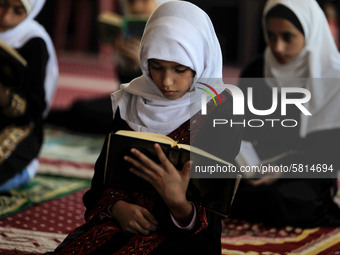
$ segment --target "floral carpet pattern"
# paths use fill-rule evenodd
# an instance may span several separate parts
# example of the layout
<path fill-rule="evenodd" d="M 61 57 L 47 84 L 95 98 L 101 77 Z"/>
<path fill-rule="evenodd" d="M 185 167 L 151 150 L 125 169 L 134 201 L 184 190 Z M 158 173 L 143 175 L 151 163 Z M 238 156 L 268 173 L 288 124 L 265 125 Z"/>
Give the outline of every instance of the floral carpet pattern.
<path fill-rule="evenodd" d="M 239 254 L 256 255 L 261 254 L 266 255 L 289 254 L 304 254 L 308 255 L 319 254 L 340 254 L 340 228 L 321 228 L 305 229 L 292 227 L 288 226 L 283 228 L 276 228 L 259 224 L 253 224 L 243 221 L 228 219 L 223 222 L 222 247 L 222 254 L 239 255 Z"/>

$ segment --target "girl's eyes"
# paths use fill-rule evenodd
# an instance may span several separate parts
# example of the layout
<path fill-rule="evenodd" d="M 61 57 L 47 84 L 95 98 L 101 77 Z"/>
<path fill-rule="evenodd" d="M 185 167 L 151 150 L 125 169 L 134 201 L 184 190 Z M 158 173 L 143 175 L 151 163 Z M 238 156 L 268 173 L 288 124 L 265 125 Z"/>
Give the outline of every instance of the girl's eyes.
<path fill-rule="evenodd" d="M 24 7 L 15 7 L 14 10 L 15 13 L 19 15 L 27 14 L 26 13 L 26 11 Z"/>
<path fill-rule="evenodd" d="M 26 11 L 24 7 L 22 6 L 14 6 L 12 7 L 13 9 L 15 14 L 19 16 L 25 15 L 26 13 Z M 4 0 L 0 0 L 0 8 L 5 9 L 11 8 L 10 7 L 10 5 L 8 1 Z"/>
<path fill-rule="evenodd" d="M 159 66 L 155 64 L 150 64 L 150 68 L 154 70 L 162 70 L 162 66 Z"/>
<path fill-rule="evenodd" d="M 175 71 L 178 73 L 182 73 L 186 72 L 189 68 L 185 67 L 178 67 L 180 68 L 175 68 Z"/>
<path fill-rule="evenodd" d="M 5 9 L 9 7 L 9 5 L 8 1 L 2 0 L 0 0 L 0 6 L 1 8 L 5 8 Z"/>
<path fill-rule="evenodd" d="M 294 38 L 294 34 L 287 32 L 281 34 L 282 40 L 287 43 L 290 43 Z M 269 41 L 273 43 L 274 42 L 279 38 L 274 34 L 270 32 L 268 32 L 267 35 Z"/>
<path fill-rule="evenodd" d="M 289 42 L 293 39 L 293 35 L 290 33 L 284 33 L 282 36 L 282 37 L 285 42 Z"/>
<path fill-rule="evenodd" d="M 165 69 L 160 65 L 155 64 L 151 63 L 150 65 L 150 69 L 157 71 L 161 71 Z M 188 67 L 180 66 L 179 67 L 175 67 L 174 70 L 174 71 L 178 73 L 182 73 L 186 72 L 189 68 Z"/>
<path fill-rule="evenodd" d="M 26 13 L 25 9 L 24 9 L 20 7 L 19 8 L 15 8 L 14 10 L 15 14 L 19 15 L 19 16 L 23 15 L 27 14 Z"/>

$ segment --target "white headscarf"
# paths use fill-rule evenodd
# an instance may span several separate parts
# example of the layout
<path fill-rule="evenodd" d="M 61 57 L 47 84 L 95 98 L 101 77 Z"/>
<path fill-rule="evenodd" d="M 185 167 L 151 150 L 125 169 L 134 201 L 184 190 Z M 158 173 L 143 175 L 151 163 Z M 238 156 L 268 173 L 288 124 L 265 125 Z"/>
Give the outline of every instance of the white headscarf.
<path fill-rule="evenodd" d="M 32 9 L 32 5 L 30 0 L 21 0 L 21 1 L 25 8 L 27 13 L 30 13 Z"/>
<path fill-rule="evenodd" d="M 122 7 L 123 15 L 130 15 L 130 13 L 127 2 L 129 0 L 120 0 L 120 6 Z M 155 0 L 155 2 L 157 6 L 166 2 L 171 1 L 175 1 L 173 0 Z"/>
<path fill-rule="evenodd" d="M 188 2 L 176 1 L 170 1 L 159 6 L 153 13 L 148 21 L 141 41 L 140 54 L 140 61 L 143 74 L 141 77 L 134 79 L 131 83 L 121 85 L 121 89 L 117 92 L 112 94 L 113 111 L 114 114 L 119 106 L 121 116 L 133 130 L 138 131 L 159 133 L 167 135 L 174 130 L 200 110 L 201 90 L 195 88 L 195 82 L 191 86 L 190 91 L 180 98 L 175 100 L 170 100 L 166 98 L 153 82 L 149 74 L 148 65 L 148 59 L 154 58 L 163 60 L 176 62 L 189 67 L 196 72 L 195 79 L 201 81 L 205 78 L 222 78 L 222 56 L 220 46 L 210 19 L 206 13 L 196 6 Z"/>
<path fill-rule="evenodd" d="M 0 39 L 7 43 L 10 46 L 14 48 L 20 48 L 28 41 L 32 38 L 37 37 L 41 38 L 45 41 L 49 55 L 48 62 L 46 68 L 46 73 L 44 87 L 45 85 L 45 99 L 47 106 L 44 112 L 44 116 L 46 116 L 55 91 L 57 86 L 58 72 L 58 67 L 57 60 L 53 44 L 48 34 L 44 28 L 38 23 L 34 19 L 42 9 L 45 3 L 45 0 L 26 0 L 25 7 L 27 11 L 26 4 L 28 7 L 28 2 L 30 2 L 31 9 L 26 19 L 14 28 L 4 32 L 0 32 Z"/>
<path fill-rule="evenodd" d="M 277 62 L 268 46 L 265 51 L 265 63 L 264 70 L 266 78 L 277 78 L 281 79 L 292 78 L 307 78 L 303 86 L 311 92 L 312 99 L 304 106 L 311 112 L 312 116 L 306 116 L 302 114 L 300 134 L 303 137 L 312 132 L 340 127 L 340 86 L 339 82 L 340 74 L 340 54 L 336 46 L 328 25 L 325 15 L 315 0 L 269 0 L 266 4 L 263 15 L 263 21 L 264 31 L 266 30 L 265 18 L 268 12 L 276 5 L 281 4 L 290 9 L 298 18 L 304 30 L 305 42 L 305 47 L 297 58 L 290 63 L 283 65 Z"/>

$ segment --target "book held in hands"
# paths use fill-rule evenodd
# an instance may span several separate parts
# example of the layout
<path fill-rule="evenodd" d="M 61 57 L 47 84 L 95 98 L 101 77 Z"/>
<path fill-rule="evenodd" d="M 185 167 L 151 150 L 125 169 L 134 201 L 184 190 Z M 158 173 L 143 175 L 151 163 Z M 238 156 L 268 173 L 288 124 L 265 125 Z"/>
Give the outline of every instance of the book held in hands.
<path fill-rule="evenodd" d="M 141 38 L 147 21 L 147 19 L 145 18 L 133 16 L 127 16 L 127 17 L 111 12 L 105 12 L 98 15 L 98 24 L 99 38 L 101 42 L 106 43 L 113 43 L 119 36 L 123 36 L 125 38 L 129 38 L 134 37 Z"/>
<path fill-rule="evenodd" d="M 13 48 L 9 46 L 4 42 L 0 40 L 0 81 L 3 86 L 10 88 L 17 91 L 20 91 L 20 85 L 26 74 L 26 67 L 27 63 L 25 59 Z"/>
<path fill-rule="evenodd" d="M 131 164 L 122 158 L 126 155 L 132 156 L 130 152 L 131 148 L 135 148 L 139 150 L 155 162 L 159 162 L 154 146 L 155 142 L 159 144 L 171 163 L 180 171 L 188 160 L 193 160 L 192 170 L 196 164 L 207 165 L 216 164 L 230 166 L 230 163 L 196 147 L 185 144 L 180 144 L 169 137 L 164 135 L 124 130 L 117 131 L 119 132 L 109 134 L 106 152 L 106 157 L 104 179 L 104 185 L 114 185 L 120 188 L 130 191 L 142 192 L 146 194 L 157 195 L 156 191 L 149 183 L 130 172 Z M 240 176 L 234 173 L 227 178 L 193 178 L 191 177 L 187 193 L 187 197 L 189 201 L 195 202 L 223 216 L 227 217 L 240 180 Z"/>

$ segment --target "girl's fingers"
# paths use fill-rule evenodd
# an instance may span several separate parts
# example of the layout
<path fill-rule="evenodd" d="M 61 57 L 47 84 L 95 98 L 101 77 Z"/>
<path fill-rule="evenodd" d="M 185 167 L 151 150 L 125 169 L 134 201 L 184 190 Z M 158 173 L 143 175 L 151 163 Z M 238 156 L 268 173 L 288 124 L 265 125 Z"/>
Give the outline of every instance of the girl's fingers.
<path fill-rule="evenodd" d="M 193 163 L 193 161 L 191 160 L 187 162 L 186 162 L 183 167 L 181 172 L 182 176 L 186 179 L 190 179 L 190 170 Z"/>
<path fill-rule="evenodd" d="M 128 156 L 125 156 L 124 159 L 143 172 L 147 174 L 152 174 L 152 169 L 146 165 L 146 164 L 140 161 Z"/>
<path fill-rule="evenodd" d="M 132 150 L 131 148 L 131 153 L 139 159 L 141 163 L 142 162 L 145 166 L 152 168 L 154 168 L 158 166 L 156 163 L 144 154 L 138 150 L 133 148 Z"/>
<path fill-rule="evenodd" d="M 151 222 L 147 219 L 143 217 L 141 218 L 140 218 L 138 222 L 137 222 L 140 227 L 141 228 L 145 231 L 151 232 L 149 231 L 155 231 L 157 230 L 157 226 Z"/>
<path fill-rule="evenodd" d="M 149 235 L 151 231 L 152 232 L 157 230 L 157 226 L 158 224 L 154 217 L 147 209 L 143 208 L 142 207 L 138 214 L 139 215 L 135 222 L 132 225 L 129 232 L 135 231 L 143 235 Z"/>
<path fill-rule="evenodd" d="M 141 162 L 129 156 L 125 156 L 124 159 L 125 160 L 130 163 L 134 166 L 139 169 L 143 168 L 144 166 Z"/>
<path fill-rule="evenodd" d="M 154 216 L 146 209 L 144 210 L 142 210 L 142 212 L 145 218 L 151 223 L 152 223 L 153 226 L 157 228 L 158 224 L 158 223 Z"/>
<path fill-rule="evenodd" d="M 136 234 L 149 235 L 150 233 L 151 232 L 145 229 L 139 224 L 137 223 L 139 222 L 135 222 L 133 225 L 133 226 L 128 227 L 127 230 L 129 233 Z"/>
<path fill-rule="evenodd" d="M 276 179 L 278 178 L 267 178 L 266 177 L 256 180 L 254 180 L 250 181 L 250 184 L 254 186 L 264 185 L 268 185 L 273 183 L 278 180 Z"/>
<path fill-rule="evenodd" d="M 150 183 L 151 183 L 152 179 L 151 181 L 150 175 L 144 173 L 139 170 L 138 170 L 134 168 L 130 168 L 130 170 L 129 168 L 130 172 L 141 178 Z"/>
<path fill-rule="evenodd" d="M 164 152 L 159 144 L 156 143 L 154 146 L 157 155 L 159 160 L 160 160 L 161 166 L 162 164 L 165 168 L 166 169 L 172 165 L 170 161 L 169 161 L 167 157 L 164 153 Z"/>

